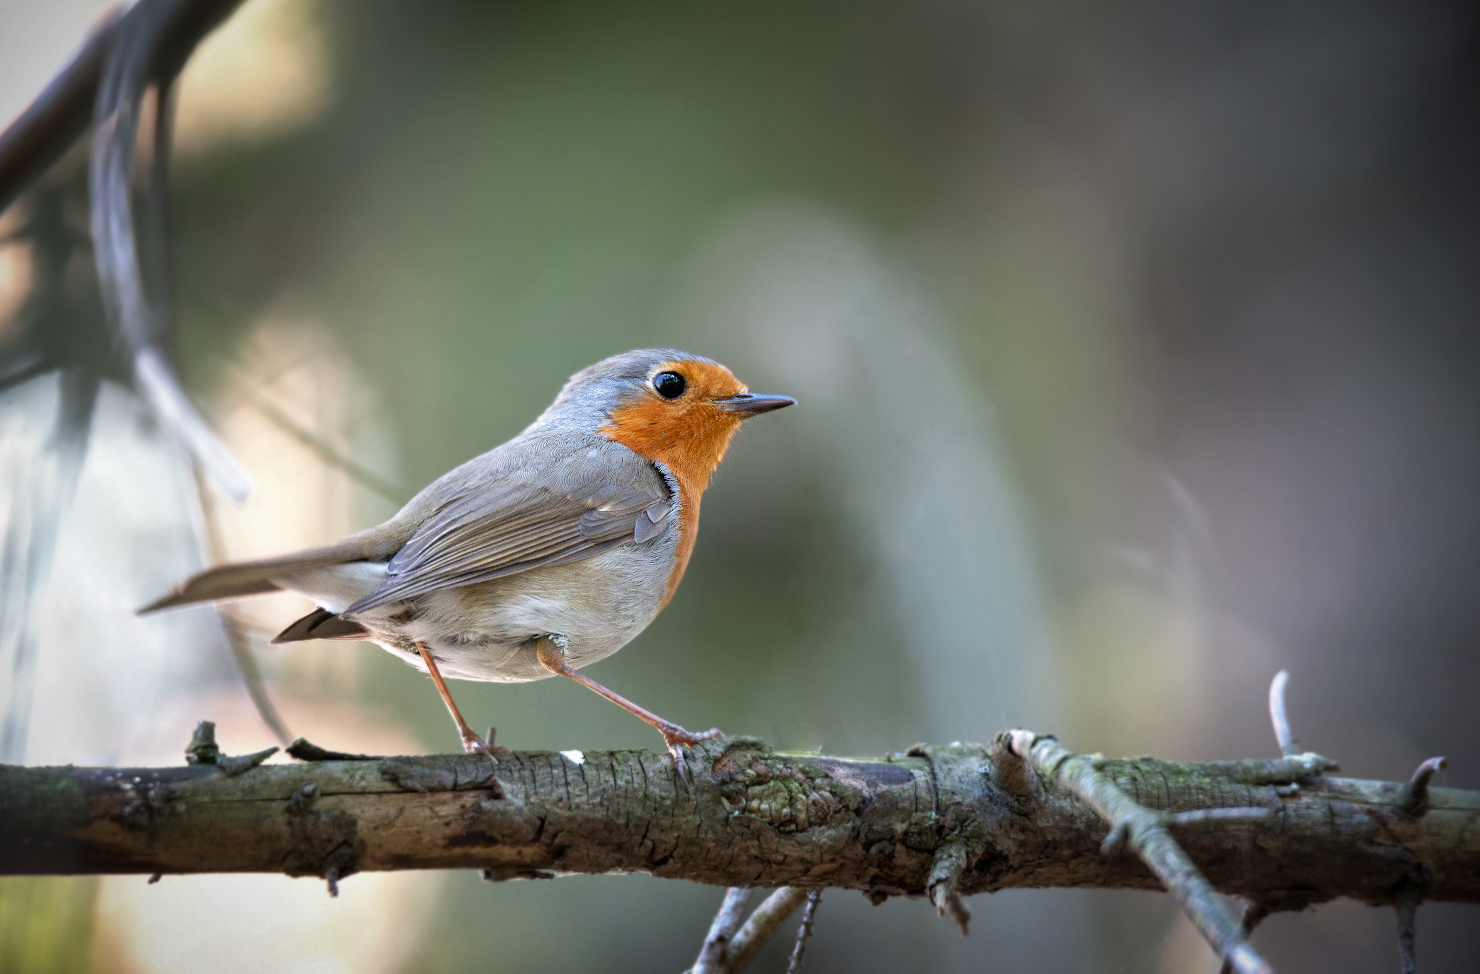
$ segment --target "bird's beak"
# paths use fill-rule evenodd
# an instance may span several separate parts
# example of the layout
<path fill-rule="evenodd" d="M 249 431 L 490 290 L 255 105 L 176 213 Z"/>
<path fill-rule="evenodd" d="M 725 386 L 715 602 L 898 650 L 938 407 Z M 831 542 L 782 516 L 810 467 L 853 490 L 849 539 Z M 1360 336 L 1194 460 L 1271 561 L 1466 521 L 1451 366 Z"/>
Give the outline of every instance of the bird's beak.
<path fill-rule="evenodd" d="M 733 413 L 745 418 L 783 408 L 795 404 L 796 400 L 787 396 L 763 394 L 755 394 L 746 392 L 725 398 L 714 400 L 715 404 L 725 411 Z"/>

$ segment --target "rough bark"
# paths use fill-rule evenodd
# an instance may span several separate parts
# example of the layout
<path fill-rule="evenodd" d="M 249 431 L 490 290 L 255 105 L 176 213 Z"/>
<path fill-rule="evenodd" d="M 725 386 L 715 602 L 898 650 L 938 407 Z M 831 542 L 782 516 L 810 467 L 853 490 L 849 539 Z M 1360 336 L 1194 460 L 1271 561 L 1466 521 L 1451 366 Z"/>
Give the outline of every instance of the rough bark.
<path fill-rule="evenodd" d="M 1034 769 L 981 745 L 925 746 L 874 760 L 772 752 L 756 741 L 740 739 L 693 748 L 689 783 L 680 782 L 658 752 L 502 753 L 496 767 L 484 756 L 436 756 L 256 765 L 205 764 L 154 769 L 0 767 L 0 874 L 275 872 L 336 880 L 362 870 L 480 867 L 493 879 L 636 871 L 724 886 L 843 887 L 883 895 L 922 895 L 959 868 L 955 891 L 966 894 L 1022 887 L 1161 888 L 1135 854 L 1101 854 L 1108 827 L 1093 809 Z M 1345 895 L 1372 904 L 1392 904 L 1419 889 L 1423 900 L 1480 902 L 1480 792 L 1429 788 L 1427 808 L 1412 812 L 1406 784 L 1325 777 L 1294 783 L 1302 772 L 1290 759 L 1184 764 L 1140 758 L 1099 764 L 1127 794 L 1148 808 L 1172 812 L 1229 807 L 1270 809 L 1264 821 L 1211 819 L 1179 828 L 1178 840 L 1216 889 L 1266 904 L 1308 904 Z"/>

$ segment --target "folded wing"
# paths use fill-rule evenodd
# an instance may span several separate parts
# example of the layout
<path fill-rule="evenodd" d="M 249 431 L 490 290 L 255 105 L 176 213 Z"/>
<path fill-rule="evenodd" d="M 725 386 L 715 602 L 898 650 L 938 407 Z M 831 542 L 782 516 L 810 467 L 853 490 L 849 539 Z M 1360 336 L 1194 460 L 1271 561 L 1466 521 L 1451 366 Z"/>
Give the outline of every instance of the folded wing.
<path fill-rule="evenodd" d="M 593 556 L 627 542 L 647 543 L 661 533 L 670 518 L 673 500 L 668 484 L 653 465 L 618 444 L 599 440 L 599 444 L 533 467 L 537 476 L 509 470 L 497 480 L 476 480 L 447 497 L 389 562 L 383 585 L 345 610 L 345 617 L 435 591 L 479 583 L 535 568 L 561 564 Z"/>

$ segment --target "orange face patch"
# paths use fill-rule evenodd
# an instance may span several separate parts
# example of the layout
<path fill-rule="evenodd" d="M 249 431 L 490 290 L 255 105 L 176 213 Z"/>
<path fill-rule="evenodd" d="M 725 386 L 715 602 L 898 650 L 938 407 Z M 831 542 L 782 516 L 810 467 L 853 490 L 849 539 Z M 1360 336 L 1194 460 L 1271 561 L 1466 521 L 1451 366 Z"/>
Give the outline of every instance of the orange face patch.
<path fill-rule="evenodd" d="M 687 383 L 683 395 L 667 400 L 649 387 L 647 394 L 611 411 L 609 423 L 597 432 L 650 460 L 663 463 L 678 483 L 681 507 L 679 518 L 680 540 L 662 604 L 666 606 L 681 579 L 696 541 L 701 497 L 743 418 L 718 406 L 714 401 L 749 391 L 728 369 L 715 363 L 687 360 L 666 363 L 654 370 L 654 375 L 667 371 L 677 372 Z"/>
<path fill-rule="evenodd" d="M 650 389 L 647 394 L 612 411 L 609 423 L 598 432 L 626 446 L 645 458 L 666 464 L 684 487 L 696 486 L 701 492 L 722 459 L 742 417 L 718 406 L 713 402 L 748 390 L 726 367 L 715 363 L 689 360 L 666 363 L 654 370 L 655 375 L 669 370 L 682 376 L 686 384 L 684 393 L 670 401 Z"/>

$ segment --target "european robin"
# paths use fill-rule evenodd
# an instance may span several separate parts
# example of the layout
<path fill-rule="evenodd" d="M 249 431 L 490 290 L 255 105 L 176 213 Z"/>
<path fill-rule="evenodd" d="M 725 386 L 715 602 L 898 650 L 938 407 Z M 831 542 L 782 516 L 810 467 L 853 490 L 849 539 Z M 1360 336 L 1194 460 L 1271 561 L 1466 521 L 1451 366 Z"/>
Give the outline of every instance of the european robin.
<path fill-rule="evenodd" d="M 368 639 L 431 675 L 468 752 L 494 752 L 463 719 L 443 678 L 522 683 L 559 675 L 582 684 L 650 724 L 660 732 L 681 773 L 684 748 L 721 732 L 693 733 L 619 696 L 579 670 L 616 652 L 644 629 L 670 601 L 684 573 L 696 540 L 702 495 L 743 419 L 794 404 L 790 397 L 750 393 L 729 369 L 709 359 L 672 349 L 644 349 L 613 356 L 574 374 L 548 408 L 517 437 L 458 467 L 422 490 L 389 521 L 333 544 L 265 560 L 221 566 L 197 574 L 140 612 L 288 589 L 309 596 L 319 607 L 284 630 L 273 642 L 325 639 Z"/>

